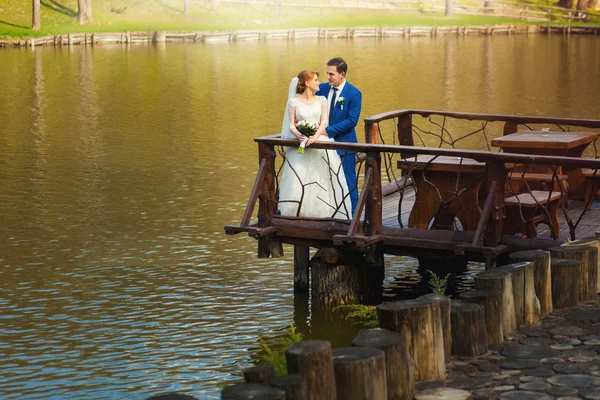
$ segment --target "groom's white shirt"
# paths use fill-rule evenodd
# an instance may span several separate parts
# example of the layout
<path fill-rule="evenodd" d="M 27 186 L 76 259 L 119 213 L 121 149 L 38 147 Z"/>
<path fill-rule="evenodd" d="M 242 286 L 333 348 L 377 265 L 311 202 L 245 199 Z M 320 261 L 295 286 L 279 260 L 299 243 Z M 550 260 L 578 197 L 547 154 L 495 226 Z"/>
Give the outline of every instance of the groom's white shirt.
<path fill-rule="evenodd" d="M 345 80 L 337 87 L 338 91 L 336 92 L 336 102 L 338 98 L 339 98 L 340 94 L 345 86 L 345 85 L 347 81 Z M 327 104 L 330 105 L 331 103 L 331 98 L 333 95 L 334 94 L 333 86 L 330 86 L 329 94 L 328 95 L 327 100 Z"/>

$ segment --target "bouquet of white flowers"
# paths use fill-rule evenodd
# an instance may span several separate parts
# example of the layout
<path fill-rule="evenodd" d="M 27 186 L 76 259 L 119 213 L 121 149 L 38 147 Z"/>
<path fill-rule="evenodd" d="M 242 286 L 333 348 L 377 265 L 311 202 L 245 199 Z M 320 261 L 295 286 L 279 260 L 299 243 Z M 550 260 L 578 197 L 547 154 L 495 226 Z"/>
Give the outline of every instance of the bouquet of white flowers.
<path fill-rule="evenodd" d="M 305 120 L 300 120 L 296 125 L 296 127 L 300 133 L 307 137 L 313 136 L 316 132 L 318 128 L 318 123 L 314 122 L 309 122 Z M 306 144 L 306 140 L 300 144 L 298 151 L 299 154 L 303 154 Z"/>

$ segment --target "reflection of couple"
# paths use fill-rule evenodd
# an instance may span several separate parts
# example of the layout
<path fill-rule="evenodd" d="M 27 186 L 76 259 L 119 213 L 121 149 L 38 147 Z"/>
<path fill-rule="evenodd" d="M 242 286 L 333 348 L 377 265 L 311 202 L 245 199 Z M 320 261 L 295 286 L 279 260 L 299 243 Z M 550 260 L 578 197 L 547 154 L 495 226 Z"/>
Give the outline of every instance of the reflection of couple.
<path fill-rule="evenodd" d="M 303 71 L 291 82 L 288 94 L 288 102 L 282 126 L 282 138 L 306 141 L 307 148 L 303 154 L 299 154 L 296 148 L 286 148 L 286 161 L 280 185 L 279 204 L 281 215 L 306 217 L 351 219 L 358 200 L 357 181 L 354 152 L 314 149 L 309 148 L 314 141 L 325 142 L 345 142 L 358 143 L 355 128 L 359 119 L 362 103 L 362 94 L 358 89 L 345 80 L 347 65 L 342 58 L 333 58 L 327 64 L 328 83 L 319 84 L 319 73 L 311 71 Z M 296 123 L 303 120 L 319 124 L 316 133 L 308 138 L 297 129 Z"/>

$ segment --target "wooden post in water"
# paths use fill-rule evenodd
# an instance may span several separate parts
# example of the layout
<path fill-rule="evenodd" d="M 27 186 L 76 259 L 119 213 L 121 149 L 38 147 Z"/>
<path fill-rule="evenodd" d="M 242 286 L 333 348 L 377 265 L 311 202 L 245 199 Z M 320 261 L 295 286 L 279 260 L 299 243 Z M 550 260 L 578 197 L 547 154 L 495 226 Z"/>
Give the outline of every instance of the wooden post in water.
<path fill-rule="evenodd" d="M 476 289 L 485 290 L 495 289 L 501 291 L 501 312 L 499 316 L 502 322 L 502 328 L 504 335 L 505 335 L 515 332 L 517 327 L 516 324 L 514 299 L 513 295 L 512 278 L 510 273 L 506 271 L 496 270 L 478 273 L 474 277 Z"/>
<path fill-rule="evenodd" d="M 597 292 L 600 293 L 600 241 L 598 237 L 588 237 L 569 242 L 563 244 L 562 246 L 590 246 L 598 248 L 598 259 L 597 264 L 599 265 L 598 270 L 598 274 L 597 283 L 598 285 Z"/>
<path fill-rule="evenodd" d="M 387 400 L 387 394 L 385 360 L 385 353 L 380 349 L 365 347 L 347 347 L 334 349 L 332 353 L 335 376 L 336 393 L 338 399 L 351 400 Z"/>
<path fill-rule="evenodd" d="M 245 378 L 246 383 L 258 383 L 269 384 L 270 380 L 276 376 L 275 368 L 273 364 L 264 364 L 245 369 L 243 372 L 244 380 Z"/>
<path fill-rule="evenodd" d="M 377 311 L 381 327 L 397 332 L 406 338 L 410 355 L 415 363 L 415 380 L 439 380 L 444 379 L 446 374 L 445 365 L 444 343 L 441 320 L 439 303 L 421 299 L 419 300 L 408 300 L 384 303 L 377 306 Z"/>
<path fill-rule="evenodd" d="M 308 291 L 309 287 L 309 247 L 304 245 L 294 245 L 294 288 L 298 290 L 304 291 Z"/>
<path fill-rule="evenodd" d="M 236 384 L 228 386 L 224 389 L 221 395 L 221 400 L 285 400 L 285 392 L 273 387 L 261 384 Z"/>
<path fill-rule="evenodd" d="M 579 260 L 569 260 L 556 258 L 552 258 L 551 264 L 552 272 L 552 298 L 554 307 L 558 309 L 565 308 L 576 307 L 579 300 L 582 274 L 582 262 Z"/>
<path fill-rule="evenodd" d="M 533 262 L 534 284 L 536 294 L 540 303 L 540 310 L 542 318 L 548 315 L 553 310 L 552 293 L 552 283 L 550 261 L 550 252 L 545 250 L 528 250 L 524 251 L 516 252 L 510 255 L 511 262 Z"/>
<path fill-rule="evenodd" d="M 352 342 L 353 346 L 376 348 L 382 350 L 385 354 L 386 382 L 387 386 L 387 400 L 402 400 L 413 397 L 415 390 L 414 362 L 410 356 L 405 338 L 401 335 L 397 333 L 386 329 L 378 328 L 364 329 L 358 332 Z"/>
<path fill-rule="evenodd" d="M 475 303 L 462 302 L 454 299 L 451 303 L 451 326 L 452 344 L 451 353 L 460 356 L 469 356 L 473 357 L 482 355 L 488 352 L 487 330 L 484 307 Z"/>
<path fill-rule="evenodd" d="M 288 374 L 299 374 L 306 378 L 308 397 L 309 400 L 336 400 L 335 379 L 332 356 L 332 349 L 329 342 L 320 340 L 313 340 L 297 343 L 289 346 L 285 352 Z"/>
<path fill-rule="evenodd" d="M 274 387 L 284 391 L 286 400 L 307 400 L 308 398 L 307 385 L 305 377 L 301 375 L 297 374 L 287 374 L 289 375 L 275 377 L 270 381 L 270 385 Z"/>
<path fill-rule="evenodd" d="M 541 316 L 540 302 L 536 295 L 532 262 L 520 262 L 502 266 L 496 270 L 506 270 L 512 275 L 512 280 L 515 309 L 515 316 L 517 325 L 533 325 L 539 323 Z"/>
<path fill-rule="evenodd" d="M 432 293 L 419 297 L 426 301 L 430 301 L 439 303 L 440 308 L 440 312 L 442 327 L 444 342 L 444 351 L 446 363 L 448 363 L 451 359 L 452 338 L 451 329 L 451 320 L 450 311 L 451 303 L 450 298 L 442 294 L 436 293 Z"/>
<path fill-rule="evenodd" d="M 316 256 L 311 259 L 309 268 L 311 276 L 311 305 L 313 309 L 326 309 L 343 304 L 358 304 L 373 305 L 381 302 L 382 291 L 381 287 L 384 277 L 384 269 L 383 254 L 378 255 L 373 263 L 368 261 L 364 253 L 342 253 L 339 259 L 334 258 L 332 264 L 328 263 L 320 256 Z"/>
<path fill-rule="evenodd" d="M 596 247 L 588 246 L 561 246 L 551 248 L 550 250 L 552 257 L 567 259 L 574 259 L 582 262 L 580 293 L 579 301 L 583 301 L 595 300 L 597 297 L 598 261 L 598 250 Z"/>
<path fill-rule="evenodd" d="M 501 292 L 498 290 L 475 290 L 473 291 L 464 292 L 459 295 L 461 300 L 482 305 L 485 311 L 487 338 L 488 344 L 500 344 L 504 342 L 504 337 L 501 318 L 498 317 L 501 315 L 502 303 Z"/>

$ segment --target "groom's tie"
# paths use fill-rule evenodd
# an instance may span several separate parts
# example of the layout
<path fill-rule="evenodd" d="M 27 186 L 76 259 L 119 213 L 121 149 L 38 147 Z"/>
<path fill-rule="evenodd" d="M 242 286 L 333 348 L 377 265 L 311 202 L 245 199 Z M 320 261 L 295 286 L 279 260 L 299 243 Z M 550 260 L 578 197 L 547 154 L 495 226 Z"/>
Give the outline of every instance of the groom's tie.
<path fill-rule="evenodd" d="M 339 88 L 333 87 L 332 86 L 333 92 L 331 99 L 329 114 L 329 118 L 331 121 L 331 118 L 335 104 L 336 98 L 336 93 L 338 89 Z"/>

